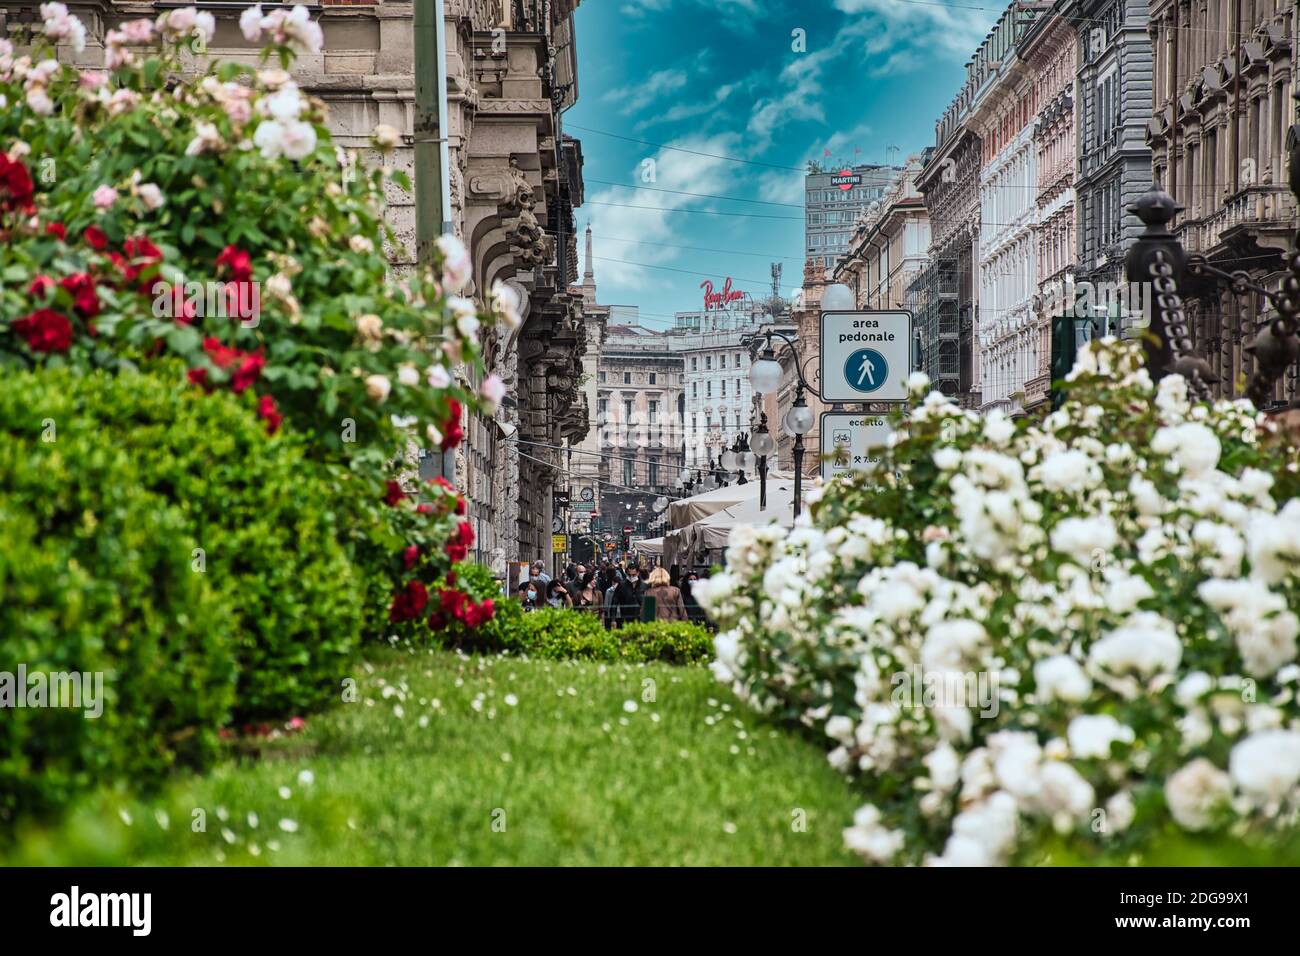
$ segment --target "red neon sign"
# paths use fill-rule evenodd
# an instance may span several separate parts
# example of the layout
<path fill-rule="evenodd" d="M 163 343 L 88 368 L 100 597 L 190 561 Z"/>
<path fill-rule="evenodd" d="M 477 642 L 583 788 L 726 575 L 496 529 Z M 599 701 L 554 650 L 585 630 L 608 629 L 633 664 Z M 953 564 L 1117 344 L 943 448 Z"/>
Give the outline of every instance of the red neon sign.
<path fill-rule="evenodd" d="M 745 293 L 732 289 L 732 279 L 727 277 L 720 291 L 715 292 L 712 280 L 705 280 L 700 286 L 704 291 L 704 306 L 705 310 L 723 309 L 732 303 L 743 299 Z"/>

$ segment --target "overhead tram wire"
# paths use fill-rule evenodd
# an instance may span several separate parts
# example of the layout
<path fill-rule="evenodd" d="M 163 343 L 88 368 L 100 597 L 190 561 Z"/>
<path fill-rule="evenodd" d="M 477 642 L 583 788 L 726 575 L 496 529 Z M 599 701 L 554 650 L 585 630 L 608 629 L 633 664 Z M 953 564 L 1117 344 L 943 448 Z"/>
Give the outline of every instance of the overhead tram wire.
<path fill-rule="evenodd" d="M 699 210 L 682 208 L 619 203 L 588 199 L 582 205 L 596 205 L 623 208 L 640 209 L 672 213 L 724 216 L 803 222 L 804 216 L 784 216 L 749 213 L 708 210 Z"/>
<path fill-rule="evenodd" d="M 602 486 L 616 488 L 645 495 L 651 495 L 642 487 L 630 486 L 578 474 L 564 467 L 557 467 L 552 463 L 528 454 L 521 450 L 516 453 L 521 457 L 555 469 L 567 477 L 589 482 Z M 672 501 L 684 499 L 690 495 L 672 495 L 662 494 L 655 497 L 664 497 Z"/>
<path fill-rule="evenodd" d="M 803 203 L 790 203 L 713 194 L 708 194 L 677 190 L 634 183 L 629 184 L 593 179 L 584 178 L 584 182 L 611 186 L 619 188 L 638 189 L 701 198 L 719 199 L 720 200 L 803 209 Z"/>

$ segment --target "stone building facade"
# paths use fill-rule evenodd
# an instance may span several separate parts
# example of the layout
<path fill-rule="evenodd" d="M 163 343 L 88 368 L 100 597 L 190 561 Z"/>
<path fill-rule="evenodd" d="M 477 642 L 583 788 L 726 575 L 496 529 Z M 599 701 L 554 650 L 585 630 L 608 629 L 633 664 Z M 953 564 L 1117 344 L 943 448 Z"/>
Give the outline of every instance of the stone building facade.
<path fill-rule="evenodd" d="M 607 328 L 597 370 L 597 421 L 600 436 L 599 497 L 602 529 L 619 536 L 628 524 L 640 535 L 657 516 L 654 506 L 657 497 L 676 495 L 674 488 L 683 467 L 684 453 L 680 411 L 683 388 L 683 361 L 670 332 L 650 329 L 637 324 L 610 324 Z"/>
<path fill-rule="evenodd" d="M 598 380 L 601 356 L 610 315 L 610 306 L 599 304 L 594 269 L 592 233 L 589 225 L 585 232 L 584 270 L 581 284 L 570 289 L 571 294 L 580 295 L 583 303 L 583 328 L 585 335 L 581 387 L 589 412 L 594 415 L 599 406 Z M 568 488 L 572 504 L 569 517 L 569 529 L 572 534 L 592 531 L 593 515 L 599 515 L 602 467 L 600 427 L 592 427 L 580 442 L 566 452 Z"/>
<path fill-rule="evenodd" d="M 980 220 L 978 250 L 978 322 L 975 339 L 982 409 L 1012 412 L 1023 408 L 1025 382 L 1037 372 L 1037 335 L 1031 300 L 1037 291 L 1037 153 L 1033 140 L 1037 108 L 1037 89 L 1031 69 L 1020 54 L 1019 43 L 1034 14 L 1013 5 L 1003 15 L 977 54 L 988 75 L 984 88 L 967 121 L 980 140 Z"/>
<path fill-rule="evenodd" d="M 1037 115 L 1032 135 L 1037 166 L 1035 187 L 1037 212 L 1036 245 L 1037 288 L 1033 303 L 1034 356 L 1024 386 L 1024 408 L 1034 411 L 1049 401 L 1050 379 L 1051 320 L 1073 307 L 1073 271 L 1076 258 L 1076 208 L 1074 186 L 1076 150 L 1075 124 L 1076 48 L 1075 0 L 1062 0 L 1046 17 L 1040 17 L 1026 32 L 1020 43 L 1020 58 L 1027 63 L 1034 83 Z"/>
<path fill-rule="evenodd" d="M 1184 208 L 1172 228 L 1189 252 L 1203 254 L 1220 270 L 1242 271 L 1267 288 L 1277 289 L 1284 252 L 1290 249 L 1300 222 L 1288 184 L 1286 137 L 1295 117 L 1297 9 L 1290 0 L 1152 0 L 1149 37 L 1154 53 L 1154 103 L 1147 130 L 1155 178 Z M 1261 296 L 1252 292 L 1238 295 L 1216 283 L 1187 281 L 1187 311 L 1198 352 L 1208 360 L 1219 381 L 1216 390 L 1223 396 L 1237 396 L 1254 367 L 1246 347 L 1271 316 Z M 1275 398 L 1289 401 L 1298 395 L 1294 365 L 1278 387 Z"/>
<path fill-rule="evenodd" d="M 1142 229 L 1141 223 L 1127 212 L 1127 206 L 1151 187 L 1151 153 L 1145 138 L 1152 103 L 1151 42 L 1147 34 L 1148 15 L 1147 0 L 1080 0 L 1075 8 L 1077 63 L 1077 169 L 1075 183 L 1078 230 L 1078 259 L 1074 278 L 1081 288 L 1085 282 L 1106 315 L 1093 316 L 1098 332 L 1120 333 L 1133 324 L 1122 320 L 1126 304 L 1132 301 L 1124 285 L 1123 262 L 1125 253 Z"/>
<path fill-rule="evenodd" d="M 980 173 L 983 163 L 981 141 L 970 120 L 992 83 L 996 61 L 991 58 L 995 37 L 992 32 L 966 66 L 966 78 L 961 89 L 936 123 L 936 143 L 923 154 L 924 165 L 916 183 L 924 198 L 931 226 L 930 262 L 909 288 L 909 300 L 916 320 L 921 370 L 928 374 L 935 388 L 967 407 L 980 406 L 979 370 L 975 358 L 975 335 L 978 322 L 978 275 L 980 223 Z"/>
<path fill-rule="evenodd" d="M 927 264 L 930 241 L 930 224 L 923 197 L 915 186 L 922 167 L 921 156 L 908 157 L 902 171 L 878 201 L 868 206 L 850 240 L 849 250 L 836 266 L 831 280 L 846 285 L 853 291 L 858 308 L 866 309 L 901 309 L 907 307 L 907 289 Z"/>
<path fill-rule="evenodd" d="M 489 368 L 506 380 L 509 397 L 495 416 L 466 422 L 468 440 L 456 453 L 456 482 L 466 494 L 477 539 L 475 557 L 503 572 L 506 559 L 541 557 L 549 553 L 553 486 L 561 479 L 561 447 L 582 440 L 588 427 L 587 404 L 579 385 L 585 341 L 582 296 L 567 289 L 576 280 L 577 246 L 572 210 L 583 202 L 581 144 L 561 131 L 561 115 L 578 97 L 573 13 L 580 0 L 444 0 L 452 229 L 470 249 L 475 269 L 469 294 L 480 297 L 499 279 L 521 292 L 525 322 L 515 333 L 500 327 L 482 331 Z M 325 2 L 310 9 L 325 35 L 322 52 L 298 57 L 291 70 L 299 87 L 329 104 L 329 125 L 337 143 L 364 165 L 383 165 L 413 172 L 414 67 L 412 2 Z M 67 6 L 87 26 L 87 46 L 79 61 L 91 66 L 102 63 L 104 34 L 127 20 L 155 16 L 172 3 L 71 0 Z M 258 55 L 238 29 L 242 4 L 200 4 L 216 17 L 216 32 L 205 55 L 257 65 Z M 402 247 L 389 250 L 395 270 L 412 266 L 415 242 L 414 196 L 390 184 L 388 216 Z M 404 142 L 385 158 L 370 147 L 371 131 L 382 122 L 401 131 Z M 37 20 L 37 2 L 6 5 L 4 16 L 9 23 Z M 518 438 L 537 443 L 522 457 Z"/>

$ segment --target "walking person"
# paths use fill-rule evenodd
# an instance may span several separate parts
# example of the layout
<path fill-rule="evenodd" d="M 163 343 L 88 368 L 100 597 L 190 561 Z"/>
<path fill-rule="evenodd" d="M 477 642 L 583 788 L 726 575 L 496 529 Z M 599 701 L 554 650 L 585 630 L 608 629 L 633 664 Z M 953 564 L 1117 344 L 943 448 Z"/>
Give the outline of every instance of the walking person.
<path fill-rule="evenodd" d="M 615 590 L 615 601 L 619 623 L 634 622 L 639 618 L 641 609 L 642 599 L 646 586 L 640 575 L 640 569 L 636 564 L 632 564 L 626 570 L 624 577 Z"/>
<path fill-rule="evenodd" d="M 552 580 L 547 587 L 547 594 L 546 603 L 553 608 L 571 608 L 573 603 L 567 587 L 562 581 Z"/>
<path fill-rule="evenodd" d="M 656 567 L 649 573 L 648 584 L 645 594 L 654 600 L 655 619 L 661 621 L 684 621 L 688 619 L 687 610 L 680 589 L 672 585 L 668 572 L 663 567 Z"/>
<path fill-rule="evenodd" d="M 600 609 L 603 604 L 603 594 L 596 586 L 594 572 L 586 571 L 583 575 L 577 591 L 573 594 L 574 607 L 581 609 L 594 608 Z"/>

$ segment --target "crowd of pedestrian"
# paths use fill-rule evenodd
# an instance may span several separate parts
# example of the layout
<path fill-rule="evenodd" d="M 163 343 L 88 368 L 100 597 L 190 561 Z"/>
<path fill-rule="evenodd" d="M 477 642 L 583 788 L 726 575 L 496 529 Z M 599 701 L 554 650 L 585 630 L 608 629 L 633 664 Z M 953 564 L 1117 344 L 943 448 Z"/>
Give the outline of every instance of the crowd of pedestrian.
<path fill-rule="evenodd" d="M 533 562 L 528 579 L 519 585 L 517 594 L 526 611 L 548 607 L 576 609 L 599 615 L 607 627 L 616 628 L 642 619 L 644 615 L 660 621 L 704 621 L 704 613 L 692 595 L 692 585 L 701 578 L 698 570 L 660 567 L 644 568 L 636 560 L 619 562 L 607 560 L 592 566 L 570 562 L 556 578 L 547 573 L 543 561 Z"/>

